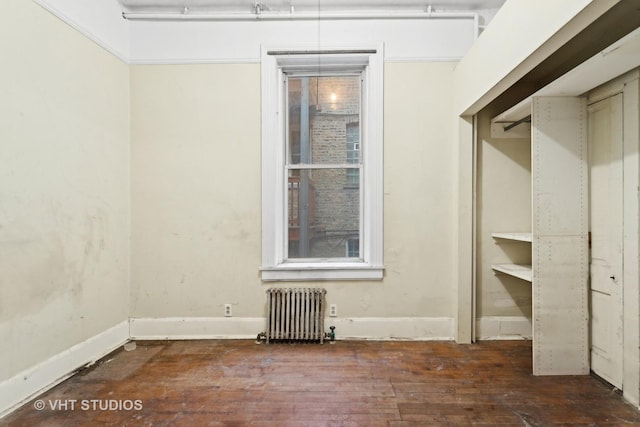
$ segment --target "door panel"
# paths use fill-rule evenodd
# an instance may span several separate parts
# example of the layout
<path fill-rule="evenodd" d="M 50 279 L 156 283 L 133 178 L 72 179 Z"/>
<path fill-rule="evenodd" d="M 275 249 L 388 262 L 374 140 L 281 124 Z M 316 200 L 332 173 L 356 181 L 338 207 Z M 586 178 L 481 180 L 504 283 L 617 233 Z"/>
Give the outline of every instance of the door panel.
<path fill-rule="evenodd" d="M 622 272 L 623 223 L 622 138 L 622 93 L 596 103 L 589 106 L 590 217 L 591 243 L 590 271 L 591 331 L 591 370 L 620 389 L 623 384 L 623 335 Z"/>

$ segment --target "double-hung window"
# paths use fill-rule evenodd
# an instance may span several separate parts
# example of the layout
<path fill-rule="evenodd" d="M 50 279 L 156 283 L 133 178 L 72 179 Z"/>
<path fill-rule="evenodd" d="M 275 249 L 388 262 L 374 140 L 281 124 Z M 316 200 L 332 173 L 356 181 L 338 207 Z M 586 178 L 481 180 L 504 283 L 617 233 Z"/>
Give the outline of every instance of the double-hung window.
<path fill-rule="evenodd" d="M 266 281 L 283 280 L 352 280 L 381 279 L 383 275 L 382 250 L 382 184 L 382 46 L 371 49 L 302 50 L 263 49 L 262 64 L 262 279 Z"/>

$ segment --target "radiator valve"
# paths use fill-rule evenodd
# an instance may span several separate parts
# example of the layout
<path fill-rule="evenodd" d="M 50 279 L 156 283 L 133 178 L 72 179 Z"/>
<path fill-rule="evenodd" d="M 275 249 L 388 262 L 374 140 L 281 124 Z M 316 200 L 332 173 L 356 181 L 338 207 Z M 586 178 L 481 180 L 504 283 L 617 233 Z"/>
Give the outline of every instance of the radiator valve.
<path fill-rule="evenodd" d="M 330 342 L 333 343 L 334 343 L 335 339 L 335 331 L 336 327 L 335 326 L 331 326 L 329 327 L 330 331 L 329 334 L 328 334 Z"/>

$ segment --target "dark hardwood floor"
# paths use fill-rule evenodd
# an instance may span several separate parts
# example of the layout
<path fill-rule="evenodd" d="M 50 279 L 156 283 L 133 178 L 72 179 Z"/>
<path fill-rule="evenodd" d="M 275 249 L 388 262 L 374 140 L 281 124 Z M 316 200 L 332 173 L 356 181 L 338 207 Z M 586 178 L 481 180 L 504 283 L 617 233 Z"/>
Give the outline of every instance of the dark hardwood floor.
<path fill-rule="evenodd" d="M 444 342 L 387 342 L 341 341 L 331 344 L 257 344 L 253 341 L 216 341 L 188 341 L 138 342 L 136 350 L 115 352 L 0 420 L 0 424 L 11 426 L 299 426 L 427 426 L 472 424 L 530 426 L 573 425 L 597 426 L 640 425 L 640 412 L 625 402 L 616 390 L 592 376 L 535 377 L 531 375 L 531 343 L 526 341 L 497 341 L 466 345 Z"/>

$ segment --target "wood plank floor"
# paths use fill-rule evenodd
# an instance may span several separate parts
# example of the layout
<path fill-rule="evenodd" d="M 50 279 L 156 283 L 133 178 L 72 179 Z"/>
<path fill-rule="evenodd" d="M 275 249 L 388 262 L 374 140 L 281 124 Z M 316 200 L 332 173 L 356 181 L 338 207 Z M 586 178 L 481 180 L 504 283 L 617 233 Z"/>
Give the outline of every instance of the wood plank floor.
<path fill-rule="evenodd" d="M 466 345 L 444 342 L 388 342 L 340 341 L 334 344 L 257 344 L 253 341 L 170 341 L 138 342 L 134 351 L 117 351 L 2 419 L 0 424 L 11 426 L 302 426 L 373 426 L 504 425 L 527 426 L 576 425 L 640 425 L 640 413 L 609 386 L 591 376 L 535 377 L 531 375 L 531 343 L 526 341 L 497 341 Z"/>

